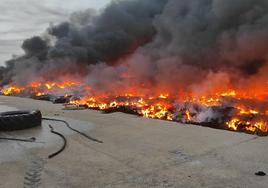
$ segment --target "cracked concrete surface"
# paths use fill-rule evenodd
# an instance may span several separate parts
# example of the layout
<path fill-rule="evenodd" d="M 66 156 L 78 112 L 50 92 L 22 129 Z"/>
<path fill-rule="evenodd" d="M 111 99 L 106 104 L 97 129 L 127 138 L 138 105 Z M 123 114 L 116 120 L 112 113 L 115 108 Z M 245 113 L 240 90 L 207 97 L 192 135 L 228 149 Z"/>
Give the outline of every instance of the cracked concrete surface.
<path fill-rule="evenodd" d="M 268 176 L 261 177 L 255 176 L 255 172 L 260 171 L 268 172 L 268 150 L 267 145 L 268 137 L 259 137 L 242 133 L 237 133 L 196 126 L 143 118 L 120 113 L 106 114 L 90 110 L 82 110 L 74 111 L 62 110 L 62 106 L 43 101 L 37 101 L 29 99 L 0 96 L 1 105 L 16 107 L 20 109 L 40 109 L 45 116 L 55 116 L 72 121 L 72 125 L 92 136 L 104 141 L 103 145 L 88 140 L 78 135 L 59 128 L 61 132 L 67 135 L 68 145 L 64 153 L 50 160 L 45 157 L 60 147 L 60 138 L 40 137 L 47 128 L 44 124 L 42 129 L 10 133 L 14 136 L 35 136 L 46 143 L 31 148 L 27 143 L 0 142 L 0 150 L 12 156 L 7 160 L 2 159 L 2 153 L 0 157 L 0 187 L 9 188 L 23 187 L 25 175 L 29 166 L 33 162 L 31 156 L 45 160 L 40 179 L 40 187 L 83 187 L 145 187 L 205 187 L 218 188 L 233 187 L 237 188 L 268 187 Z"/>

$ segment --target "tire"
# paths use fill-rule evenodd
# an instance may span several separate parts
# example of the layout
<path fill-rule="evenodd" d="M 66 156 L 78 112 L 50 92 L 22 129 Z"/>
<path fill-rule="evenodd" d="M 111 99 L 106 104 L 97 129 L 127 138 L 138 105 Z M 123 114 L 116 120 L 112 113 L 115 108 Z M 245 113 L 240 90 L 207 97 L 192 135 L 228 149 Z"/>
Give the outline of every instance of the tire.
<path fill-rule="evenodd" d="M 42 120 L 42 115 L 40 111 L 39 110 L 36 110 L 32 111 L 13 111 L 0 113 L 0 131 L 11 131 L 27 129 L 35 127 L 41 126 Z"/>

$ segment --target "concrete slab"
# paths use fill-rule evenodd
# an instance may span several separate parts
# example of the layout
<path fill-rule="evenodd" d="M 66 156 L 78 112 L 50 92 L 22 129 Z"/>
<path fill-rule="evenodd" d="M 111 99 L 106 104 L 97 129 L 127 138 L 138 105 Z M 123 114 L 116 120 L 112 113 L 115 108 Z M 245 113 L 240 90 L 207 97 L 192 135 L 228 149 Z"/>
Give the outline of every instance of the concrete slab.
<path fill-rule="evenodd" d="M 120 113 L 106 114 L 90 110 L 82 110 L 74 111 L 62 110 L 63 106 L 43 101 L 37 101 L 29 99 L 0 96 L 1 105 L 11 106 L 20 109 L 40 109 L 45 116 L 55 116 L 59 118 L 66 118 L 74 126 L 92 136 L 104 141 L 103 145 L 85 139 L 79 135 L 66 131 L 62 126 L 58 130 L 67 135 L 68 146 L 62 154 L 50 160 L 47 159 L 47 155 L 59 148 L 60 144 L 58 138 L 53 138 L 48 134 L 46 125 L 39 129 L 12 133 L 11 136 L 36 136 L 45 143 L 40 146 L 31 146 L 25 143 L 0 142 L 0 177 L 1 187 L 22 187 L 28 184 L 33 185 L 33 181 L 28 182 L 29 174 L 37 174 L 38 184 L 42 187 L 237 187 L 268 187 L 268 176 L 261 177 L 253 175 L 258 171 L 268 172 L 268 151 L 267 144 L 268 138 L 208 128 L 163 121 L 148 119 Z M 21 152 L 16 153 L 17 149 Z M 11 157 L 2 157 L 7 155 Z"/>

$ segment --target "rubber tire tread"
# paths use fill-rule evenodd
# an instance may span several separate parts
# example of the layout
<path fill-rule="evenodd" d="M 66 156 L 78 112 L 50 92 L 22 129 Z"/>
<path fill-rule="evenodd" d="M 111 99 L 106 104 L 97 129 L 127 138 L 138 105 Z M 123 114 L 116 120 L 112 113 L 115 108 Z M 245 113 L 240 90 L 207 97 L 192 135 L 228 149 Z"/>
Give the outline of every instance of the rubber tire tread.
<path fill-rule="evenodd" d="M 34 110 L 32 111 L 12 111 L 8 112 L 0 113 L 0 131 L 11 131 L 29 129 L 35 127 L 41 126 L 42 120 L 42 115 L 40 111 L 38 110 Z"/>

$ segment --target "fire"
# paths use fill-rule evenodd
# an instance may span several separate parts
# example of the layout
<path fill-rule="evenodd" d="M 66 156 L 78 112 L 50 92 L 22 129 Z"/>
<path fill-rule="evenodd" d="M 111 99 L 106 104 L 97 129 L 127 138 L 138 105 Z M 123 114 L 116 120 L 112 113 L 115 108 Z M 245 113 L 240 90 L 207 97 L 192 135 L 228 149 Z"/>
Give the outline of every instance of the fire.
<path fill-rule="evenodd" d="M 189 111 L 190 110 L 186 110 L 186 119 L 187 121 L 191 121 L 191 115 Z"/>
<path fill-rule="evenodd" d="M 237 106 L 237 110 L 238 109 L 240 114 L 254 114 L 255 115 L 260 114 L 260 112 L 256 110 L 243 108 L 244 107 Z"/>
<path fill-rule="evenodd" d="M 57 83 L 55 82 L 38 82 L 34 81 L 27 85 L 23 87 L 22 87 L 18 85 L 11 85 L 7 87 L 4 87 L 1 91 L 2 94 L 3 92 L 3 95 L 16 95 L 24 93 L 22 92 L 26 92 L 29 94 L 37 96 L 41 96 L 47 94 L 53 94 L 54 90 L 61 90 L 75 86 L 79 86 L 80 85 L 78 82 L 70 81 L 65 81 Z"/>
<path fill-rule="evenodd" d="M 196 117 L 197 112 L 192 109 L 188 108 L 183 108 L 179 110 L 175 108 L 176 99 L 172 98 L 168 95 L 161 94 L 155 97 L 153 96 L 142 96 L 142 97 L 131 94 L 128 93 L 121 96 L 89 97 L 85 97 L 79 100 L 71 101 L 71 104 L 80 105 L 85 105 L 89 108 L 92 108 L 102 110 L 106 110 L 112 108 L 129 107 L 127 108 L 134 110 L 138 114 L 144 117 L 151 118 L 167 120 L 171 121 L 192 122 L 196 121 Z M 267 115 L 267 111 L 262 113 L 257 110 L 248 108 L 241 106 L 232 107 L 237 111 L 236 117 L 230 119 L 225 121 L 225 128 L 234 131 L 242 131 L 254 134 L 258 131 L 260 131 L 264 133 L 268 133 L 268 123 L 264 121 L 244 120 L 242 116 L 245 116 L 250 119 L 254 116 Z M 222 106 L 222 102 L 226 97 L 233 98 L 239 101 L 240 99 L 236 98 L 236 92 L 227 92 L 225 93 L 217 94 L 213 96 L 209 95 L 210 96 L 193 97 L 189 97 L 183 100 L 183 104 L 192 104 L 197 106 L 200 108 L 207 108 L 218 107 Z"/>
<path fill-rule="evenodd" d="M 61 83 L 50 82 L 44 83 L 44 86 L 49 90 L 51 90 L 55 88 L 66 89 L 64 88 L 78 85 L 78 83 L 69 81 L 65 81 Z"/>
<path fill-rule="evenodd" d="M 257 131 L 268 132 L 268 126 L 267 122 L 260 121 L 256 122 L 253 122 L 240 120 L 237 118 L 235 118 L 226 123 L 226 125 L 232 130 L 237 131 L 240 126 L 246 130 L 244 131 L 252 132 L 250 133 L 255 133 Z"/>
<path fill-rule="evenodd" d="M 153 118 L 162 119 L 166 116 L 168 112 L 167 108 L 164 105 L 158 104 L 154 105 L 152 105 L 143 107 L 141 111 L 140 112 L 144 117 Z"/>
<path fill-rule="evenodd" d="M 230 120 L 232 121 L 226 122 L 226 126 L 227 125 L 229 129 L 234 130 L 236 131 L 238 127 L 238 125 L 240 122 L 240 120 L 236 118 L 234 119 Z"/>
<path fill-rule="evenodd" d="M 236 92 L 237 91 L 228 91 L 230 92 L 225 92 L 220 94 L 220 96 L 227 97 L 227 96 L 231 97 L 235 97 L 237 95 Z"/>
<path fill-rule="evenodd" d="M 51 90 L 55 85 L 55 83 L 45 83 L 44 85 L 46 86 L 48 90 Z"/>
<path fill-rule="evenodd" d="M 37 95 L 35 96 L 41 96 L 45 95 L 45 93 L 39 92 L 35 94 Z"/>
<path fill-rule="evenodd" d="M 80 97 L 72 99 L 68 104 L 77 105 L 82 105 L 88 108 L 100 110 L 112 110 L 117 111 L 118 109 L 125 110 L 129 110 L 136 114 L 145 117 L 187 123 L 201 123 L 209 120 L 203 119 L 201 114 L 209 111 L 218 115 L 222 114 L 222 118 L 214 123 L 223 124 L 224 128 L 233 131 L 241 131 L 253 134 L 261 133 L 268 134 L 268 109 L 253 108 L 243 101 L 251 100 L 253 99 L 260 100 L 261 103 L 266 102 L 268 103 L 268 98 L 258 97 L 262 95 L 255 95 L 253 96 L 248 93 L 229 89 L 225 91 L 210 93 L 206 95 L 196 96 L 190 93 L 184 92 L 186 93 L 173 94 L 164 92 L 146 95 L 148 94 L 139 93 L 138 90 L 132 89 L 126 92 L 121 92 L 117 95 L 101 94 L 102 95 L 92 94 L 92 88 L 79 82 L 70 79 L 65 81 L 55 82 L 42 82 L 34 81 L 23 87 L 13 84 L 2 89 L 1 91 L 3 95 L 21 95 L 25 93 L 39 97 L 48 94 L 55 94 L 56 91 L 61 91 L 62 95 L 68 97 L 74 93 L 79 89 L 83 88 L 86 92 Z"/>
<path fill-rule="evenodd" d="M 13 85 L 9 87 L 3 89 L 2 92 L 4 95 L 9 95 L 18 94 L 24 91 L 24 88 L 19 87 L 15 85 Z"/>
<path fill-rule="evenodd" d="M 168 98 L 169 94 L 160 94 L 159 98 L 166 99 Z"/>

